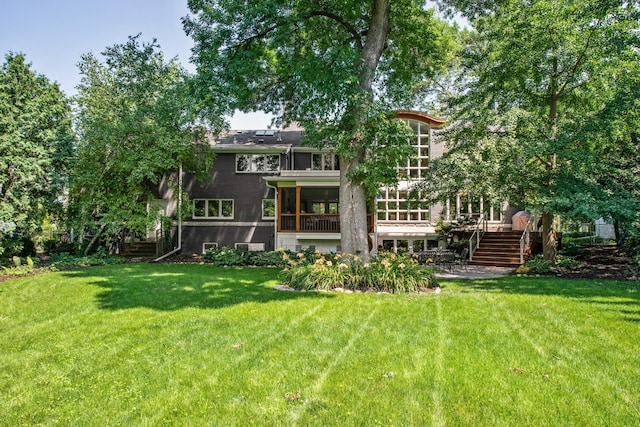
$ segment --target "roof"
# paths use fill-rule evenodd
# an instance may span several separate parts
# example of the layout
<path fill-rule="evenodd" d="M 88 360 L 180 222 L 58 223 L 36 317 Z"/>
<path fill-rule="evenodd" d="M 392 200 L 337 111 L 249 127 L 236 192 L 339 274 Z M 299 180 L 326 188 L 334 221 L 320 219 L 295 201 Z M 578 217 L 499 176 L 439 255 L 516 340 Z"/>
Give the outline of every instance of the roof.
<path fill-rule="evenodd" d="M 408 110 L 397 110 L 396 113 L 397 117 L 401 119 L 411 119 L 420 121 L 427 122 L 434 127 L 439 127 L 445 123 L 446 119 L 426 114 L 418 111 Z"/>
<path fill-rule="evenodd" d="M 286 152 L 293 146 L 298 146 L 301 142 L 303 132 L 297 130 L 293 131 L 287 130 L 233 130 L 223 133 L 219 138 L 212 137 L 209 142 L 215 151 L 232 151 L 230 152 L 245 151 Z"/>
<path fill-rule="evenodd" d="M 270 129 L 266 130 L 262 129 L 254 130 L 230 130 L 223 133 L 216 137 L 210 137 L 210 143 L 215 151 L 228 152 L 250 151 L 255 152 L 285 152 L 294 147 L 300 146 L 305 131 L 297 127 L 294 127 L 289 129 L 279 130 Z M 428 123 L 432 127 L 439 127 L 444 124 L 446 120 L 417 111 L 407 110 L 398 110 L 396 113 L 398 119 L 410 119 Z"/>

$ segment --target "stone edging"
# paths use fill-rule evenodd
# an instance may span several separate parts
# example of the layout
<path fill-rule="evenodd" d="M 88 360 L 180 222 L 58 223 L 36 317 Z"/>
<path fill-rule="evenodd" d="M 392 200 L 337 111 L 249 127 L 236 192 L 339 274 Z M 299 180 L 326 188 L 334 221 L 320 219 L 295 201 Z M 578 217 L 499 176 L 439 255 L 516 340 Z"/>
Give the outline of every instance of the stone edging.
<path fill-rule="evenodd" d="M 340 288 L 334 288 L 330 290 L 315 290 L 309 291 L 292 288 L 287 285 L 276 285 L 272 288 L 279 291 L 300 292 L 312 292 L 327 293 L 331 292 L 342 293 L 366 293 L 387 294 L 391 295 L 391 292 L 379 292 L 371 291 L 355 290 Z M 420 291 L 416 293 L 423 294 L 430 294 L 435 293 L 437 294 L 441 292 L 441 288 L 439 286 L 434 288 L 429 288 L 429 291 Z"/>

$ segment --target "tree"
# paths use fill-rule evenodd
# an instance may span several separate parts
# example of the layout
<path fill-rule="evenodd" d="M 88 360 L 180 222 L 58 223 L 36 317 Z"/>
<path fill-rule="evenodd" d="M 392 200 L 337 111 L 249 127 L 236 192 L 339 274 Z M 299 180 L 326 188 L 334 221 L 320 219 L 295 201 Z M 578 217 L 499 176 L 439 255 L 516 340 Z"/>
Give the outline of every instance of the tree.
<path fill-rule="evenodd" d="M 50 82 L 45 76 L 36 74 L 25 60 L 24 54 L 8 53 L 0 71 L 0 222 L 15 224 L 18 230 L 30 234 L 40 226 L 45 215 L 61 210 L 60 198 L 66 186 L 68 170 L 73 156 L 73 139 L 71 112 L 69 102 L 56 83 Z"/>
<path fill-rule="evenodd" d="M 105 60 L 101 62 L 91 54 L 84 55 L 79 65 L 82 76 L 77 99 L 78 108 L 77 127 L 79 134 L 77 161 L 72 174 L 71 199 L 75 217 L 79 225 L 93 224 L 100 217 L 101 229 L 110 235 L 124 228 L 141 233 L 158 219 L 155 212 L 148 212 L 147 203 L 153 198 L 151 187 L 158 183 L 165 173 L 177 170 L 180 165 L 203 179 L 211 164 L 213 154 L 196 119 L 191 115 L 187 73 L 174 59 L 165 61 L 157 43 L 140 43 L 139 36 L 129 37 L 128 42 L 108 47 L 103 53 Z"/>
<path fill-rule="evenodd" d="M 637 5 L 619 0 L 538 0 L 532 1 L 514 0 L 471 2 L 464 0 L 445 0 L 469 19 L 476 31 L 470 36 L 461 61 L 460 77 L 462 90 L 449 100 L 451 125 L 445 134 L 453 148 L 433 171 L 444 171 L 456 160 L 455 173 L 443 176 L 459 188 L 471 184 L 481 191 L 541 213 L 544 257 L 554 262 L 557 245 L 553 217 L 557 214 L 597 215 L 608 191 L 594 191 L 599 188 L 592 174 L 593 161 L 602 148 L 616 146 L 612 138 L 589 139 L 579 130 L 595 125 L 600 111 L 615 95 L 618 85 L 618 76 L 625 75 L 626 57 L 638 55 L 633 49 L 638 27 Z M 451 187 L 436 175 L 438 182 L 430 186 L 435 194 Z"/>
<path fill-rule="evenodd" d="M 312 145 L 334 147 L 340 159 L 340 209 L 342 250 L 349 253 L 361 253 L 367 260 L 369 251 L 366 216 L 367 201 L 380 184 L 393 182 L 397 179 L 394 167 L 411 152 L 407 128 L 398 121 L 389 120 L 394 109 L 413 107 L 419 100 L 426 81 L 444 65 L 453 46 L 450 29 L 425 8 L 425 1 L 405 0 L 339 1 L 331 0 L 317 1 L 265 0 L 256 2 L 199 0 L 191 0 L 188 5 L 195 16 L 185 18 L 185 30 L 195 41 L 194 56 L 198 71 L 198 86 L 202 106 L 218 105 L 225 114 L 237 109 L 266 111 L 276 115 L 278 125 L 297 121 L 306 131 L 306 141 Z"/>

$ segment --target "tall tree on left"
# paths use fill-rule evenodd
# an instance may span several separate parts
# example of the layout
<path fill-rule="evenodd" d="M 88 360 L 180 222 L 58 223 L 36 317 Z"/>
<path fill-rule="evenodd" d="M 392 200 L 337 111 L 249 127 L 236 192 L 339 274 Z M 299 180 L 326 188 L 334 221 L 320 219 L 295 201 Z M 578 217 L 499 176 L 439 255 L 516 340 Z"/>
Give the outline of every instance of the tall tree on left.
<path fill-rule="evenodd" d="M 66 186 L 68 173 L 73 155 L 72 115 L 69 101 L 60 90 L 58 84 L 50 81 L 44 76 L 34 72 L 22 53 L 8 53 L 0 70 L 0 222 L 13 223 L 21 233 L 30 234 L 37 230 L 45 216 L 62 210 L 61 196 Z"/>
<path fill-rule="evenodd" d="M 182 165 L 184 169 L 204 180 L 214 158 L 207 142 L 202 121 L 190 113 L 189 76 L 175 58 L 166 62 L 155 40 L 150 43 L 141 42 L 139 36 L 129 37 L 128 42 L 108 47 L 103 53 L 104 63 L 91 54 L 83 55 L 79 66 L 82 77 L 78 90 L 78 107 L 77 126 L 78 134 L 77 161 L 72 174 L 70 194 L 71 207 L 79 227 L 97 227 L 104 234 L 113 234 L 125 228 L 135 232 L 142 232 L 157 220 L 157 213 L 148 209 L 148 202 L 154 198 L 152 190 L 160 181 L 164 174 L 176 170 Z"/>

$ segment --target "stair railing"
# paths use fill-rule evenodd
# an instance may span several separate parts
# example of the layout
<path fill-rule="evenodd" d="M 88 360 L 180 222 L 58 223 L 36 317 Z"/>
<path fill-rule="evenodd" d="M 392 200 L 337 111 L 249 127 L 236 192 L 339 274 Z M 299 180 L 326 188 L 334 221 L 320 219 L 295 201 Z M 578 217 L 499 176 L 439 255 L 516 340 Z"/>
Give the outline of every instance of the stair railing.
<path fill-rule="evenodd" d="M 485 217 L 485 213 L 482 213 L 479 218 L 476 224 L 473 232 L 469 240 L 469 261 L 471 261 L 473 256 L 474 251 L 477 249 L 483 236 L 488 230 L 488 221 Z"/>
<path fill-rule="evenodd" d="M 520 239 L 520 264 L 524 263 L 525 252 L 528 252 L 531 246 L 531 240 L 530 231 L 532 227 L 534 219 L 533 214 L 529 219 L 524 229 Z"/>

